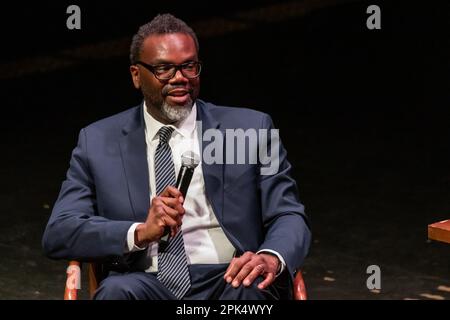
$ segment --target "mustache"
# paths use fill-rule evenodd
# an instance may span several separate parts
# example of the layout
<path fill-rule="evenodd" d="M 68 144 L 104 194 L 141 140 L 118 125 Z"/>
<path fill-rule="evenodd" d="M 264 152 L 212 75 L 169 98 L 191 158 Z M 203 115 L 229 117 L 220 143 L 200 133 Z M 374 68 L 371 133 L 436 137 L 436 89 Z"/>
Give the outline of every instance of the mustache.
<path fill-rule="evenodd" d="M 176 89 L 182 89 L 186 91 L 190 94 L 194 93 L 193 92 L 193 88 L 182 86 L 184 85 L 167 85 L 162 88 L 162 94 L 163 96 L 167 96 L 169 93 L 170 92 Z"/>

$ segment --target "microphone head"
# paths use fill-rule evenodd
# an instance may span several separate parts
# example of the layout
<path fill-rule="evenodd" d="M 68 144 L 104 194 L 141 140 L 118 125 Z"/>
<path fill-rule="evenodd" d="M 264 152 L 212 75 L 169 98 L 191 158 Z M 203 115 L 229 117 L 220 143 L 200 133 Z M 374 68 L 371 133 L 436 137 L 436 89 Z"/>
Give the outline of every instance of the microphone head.
<path fill-rule="evenodd" d="M 195 169 L 198 165 L 200 162 L 200 157 L 195 153 L 191 151 L 187 151 L 183 153 L 181 157 L 182 162 L 182 166 L 183 166 L 187 167 L 191 169 Z"/>

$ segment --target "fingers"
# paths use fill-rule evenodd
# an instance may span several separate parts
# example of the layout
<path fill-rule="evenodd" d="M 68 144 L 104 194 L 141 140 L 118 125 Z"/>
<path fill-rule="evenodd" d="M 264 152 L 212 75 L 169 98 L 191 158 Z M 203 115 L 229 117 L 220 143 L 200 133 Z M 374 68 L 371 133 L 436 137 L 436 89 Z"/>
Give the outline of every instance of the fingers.
<path fill-rule="evenodd" d="M 157 207 L 159 206 L 163 208 L 165 212 L 171 216 L 171 217 L 176 218 L 176 216 L 179 216 L 180 218 L 184 215 L 185 211 L 184 207 L 182 206 L 182 202 L 180 202 L 179 198 L 174 198 L 168 197 L 158 196 L 152 199 L 152 206 L 156 206 Z"/>
<path fill-rule="evenodd" d="M 159 221 L 158 226 L 159 224 L 161 234 L 160 234 L 158 238 L 164 236 L 167 228 L 169 228 L 172 237 L 173 235 L 174 230 L 178 231 L 178 222 L 169 216 L 165 215 L 160 218 Z"/>
<path fill-rule="evenodd" d="M 260 276 L 264 276 L 264 280 L 258 285 L 258 289 L 263 289 L 270 285 L 275 279 L 275 274 L 272 269 L 260 255 L 251 252 L 247 252 L 239 258 L 233 258 L 224 276 L 225 281 L 236 288 L 242 284 L 246 287 L 251 286 L 256 279 Z"/>
<path fill-rule="evenodd" d="M 248 286 L 252 284 L 254 279 L 263 273 L 260 271 L 264 271 L 264 266 L 259 264 L 260 265 L 254 265 L 254 263 L 250 262 L 249 262 L 243 266 L 239 272 L 235 277 L 232 282 L 231 285 L 236 288 L 243 283 L 244 279 L 248 280 L 244 286 Z"/>
<path fill-rule="evenodd" d="M 259 289 L 264 289 L 272 283 L 275 279 L 275 274 L 270 272 L 265 275 L 265 278 L 258 286 Z"/>
<path fill-rule="evenodd" d="M 183 215 L 185 212 L 185 210 L 183 206 L 182 207 L 182 202 L 180 202 L 180 200 L 176 198 L 166 197 L 159 196 L 158 199 L 158 200 L 162 201 L 165 205 L 176 210 L 179 214 Z"/>
<path fill-rule="evenodd" d="M 182 215 L 180 215 L 178 211 L 164 204 L 163 203 L 162 207 L 165 215 L 170 217 L 171 218 L 175 221 L 176 221 L 177 226 L 181 226 L 182 222 Z M 164 216 L 163 214 L 162 216 Z"/>
<path fill-rule="evenodd" d="M 164 203 L 168 203 L 174 205 L 173 201 L 177 202 L 177 199 L 169 198 L 155 197 L 152 201 L 152 205 L 151 210 L 153 213 L 151 217 L 150 223 L 153 223 L 159 226 L 161 234 L 159 235 L 163 235 L 165 227 L 169 227 L 171 230 L 171 237 L 175 236 L 179 229 L 182 224 L 182 218 L 185 210 L 181 207 L 181 214 L 179 209 L 176 205 L 174 209 Z"/>
<path fill-rule="evenodd" d="M 167 186 L 159 196 L 166 197 L 170 197 L 178 199 L 182 204 L 184 201 L 184 199 L 182 193 L 176 188 L 172 186 Z"/>
<path fill-rule="evenodd" d="M 251 259 L 251 253 L 247 252 L 240 257 L 238 258 L 233 258 L 225 273 L 224 278 L 227 283 L 232 283 L 245 264 L 247 264 Z M 240 283 L 240 281 L 239 280 L 237 283 L 236 281 L 237 287 Z"/>
<path fill-rule="evenodd" d="M 182 218 L 185 212 L 183 205 L 184 198 L 183 198 L 181 193 L 177 188 L 169 186 L 158 196 L 153 198 L 151 204 L 145 224 L 145 228 L 141 228 L 140 238 L 148 242 L 154 241 L 160 239 L 164 234 L 168 226 L 171 231 L 171 236 L 175 236 L 179 229 L 182 223 Z"/>
<path fill-rule="evenodd" d="M 162 201 L 165 205 L 174 209 L 181 215 L 185 214 L 185 210 L 182 204 L 183 204 L 184 199 L 180 191 L 174 187 L 170 186 L 169 186 L 164 189 L 164 190 L 157 198 L 156 196 L 157 199 Z"/>
<path fill-rule="evenodd" d="M 251 272 L 247 275 L 243 281 L 243 285 L 247 287 L 251 285 L 258 276 L 263 275 L 265 271 L 264 264 L 258 264 L 260 265 L 256 265 Z"/>

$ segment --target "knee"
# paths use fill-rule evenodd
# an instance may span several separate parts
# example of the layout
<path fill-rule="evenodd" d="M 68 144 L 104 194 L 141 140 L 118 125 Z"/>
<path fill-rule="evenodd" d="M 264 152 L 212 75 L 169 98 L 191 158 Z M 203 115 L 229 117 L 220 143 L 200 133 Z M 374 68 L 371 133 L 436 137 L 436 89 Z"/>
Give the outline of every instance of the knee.
<path fill-rule="evenodd" d="M 100 284 L 99 288 L 97 289 L 93 298 L 95 300 L 127 300 L 134 299 L 133 294 L 132 288 L 131 288 L 129 283 L 119 275 L 113 275 L 115 276 L 110 276 L 103 280 Z"/>

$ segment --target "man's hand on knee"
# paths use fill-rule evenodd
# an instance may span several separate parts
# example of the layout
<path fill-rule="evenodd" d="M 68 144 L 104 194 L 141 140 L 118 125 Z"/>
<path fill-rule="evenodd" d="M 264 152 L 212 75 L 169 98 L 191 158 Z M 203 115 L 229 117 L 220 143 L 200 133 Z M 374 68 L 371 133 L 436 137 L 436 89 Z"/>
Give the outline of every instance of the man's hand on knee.
<path fill-rule="evenodd" d="M 225 273 L 224 278 L 227 283 L 231 283 L 232 286 L 236 288 L 242 284 L 246 287 L 250 286 L 258 276 L 262 276 L 264 279 L 258 286 L 259 289 L 263 289 L 270 285 L 274 281 L 280 262 L 276 256 L 265 253 L 256 254 L 248 251 L 238 258 L 233 258 Z"/>

